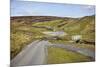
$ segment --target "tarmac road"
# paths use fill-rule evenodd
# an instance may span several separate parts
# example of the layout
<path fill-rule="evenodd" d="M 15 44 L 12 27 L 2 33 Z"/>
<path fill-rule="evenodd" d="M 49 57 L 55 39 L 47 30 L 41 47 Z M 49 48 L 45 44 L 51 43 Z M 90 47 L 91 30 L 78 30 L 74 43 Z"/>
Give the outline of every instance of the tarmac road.
<path fill-rule="evenodd" d="M 42 41 L 36 40 L 38 41 L 35 41 L 30 44 L 19 53 L 15 58 L 11 60 L 11 67 L 20 66 L 26 66 L 35 65 L 39 65 L 46 64 L 46 58 L 47 56 L 46 55 L 47 51 L 46 50 L 47 46 L 57 47 L 67 49 L 65 50 L 69 50 L 80 53 L 81 54 L 92 57 L 93 58 L 95 58 L 95 52 L 92 51 L 87 49 L 78 48 L 74 46 L 70 45 L 56 44 L 52 44 L 47 40 L 40 40 Z"/>

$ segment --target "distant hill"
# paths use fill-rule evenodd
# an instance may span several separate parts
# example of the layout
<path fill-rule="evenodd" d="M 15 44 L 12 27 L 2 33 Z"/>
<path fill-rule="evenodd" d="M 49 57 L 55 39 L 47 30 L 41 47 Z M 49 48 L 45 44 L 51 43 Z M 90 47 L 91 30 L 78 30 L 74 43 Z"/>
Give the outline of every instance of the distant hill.
<path fill-rule="evenodd" d="M 19 22 L 24 21 L 26 23 L 39 22 L 49 21 L 62 19 L 64 20 L 73 19 L 75 18 L 60 17 L 52 16 L 14 16 L 16 17 L 11 17 L 11 21 L 14 21 Z"/>
<path fill-rule="evenodd" d="M 95 15 L 91 15 L 93 16 L 87 16 L 79 18 L 75 18 L 63 17 L 45 16 L 23 16 L 11 17 L 11 58 L 13 58 L 27 45 L 31 42 L 38 39 L 41 40 L 39 39 L 44 39 L 46 36 L 49 37 L 47 36 L 51 37 L 51 36 L 43 34 L 43 32 L 45 32 L 52 31 L 50 32 L 58 31 L 62 31 L 67 34 L 68 35 L 66 35 L 63 37 L 58 38 L 61 40 L 53 40 L 53 42 L 57 42 L 66 43 L 69 41 L 71 41 L 71 37 L 77 35 L 83 36 L 82 37 L 82 41 L 84 41 L 84 42 L 89 44 L 93 43 L 94 45 L 95 41 Z M 91 48 L 90 44 L 88 47 L 89 48 Z"/>
<path fill-rule="evenodd" d="M 94 39 L 95 35 L 94 37 L 95 31 L 95 15 L 90 15 L 92 16 L 87 16 L 79 18 L 73 18 L 67 17 L 63 17 L 49 16 L 21 16 L 11 17 L 11 22 L 16 23 L 22 23 L 22 25 L 25 24 L 30 24 L 30 26 L 40 28 L 44 28 L 55 31 L 59 31 L 62 30 L 70 35 L 83 35 L 83 39 L 84 37 L 85 39 L 90 40 L 90 39 L 94 41 L 95 37 Z"/>

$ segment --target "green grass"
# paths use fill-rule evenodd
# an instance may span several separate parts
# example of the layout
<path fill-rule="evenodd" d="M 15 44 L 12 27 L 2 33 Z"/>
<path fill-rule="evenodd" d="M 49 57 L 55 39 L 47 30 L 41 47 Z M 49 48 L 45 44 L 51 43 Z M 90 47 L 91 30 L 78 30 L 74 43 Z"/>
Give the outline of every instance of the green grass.
<path fill-rule="evenodd" d="M 49 64 L 53 64 L 64 63 L 68 63 L 81 62 L 85 62 L 93 60 L 92 59 L 86 56 L 82 55 L 81 54 L 70 51 L 59 48 L 51 47 L 49 47 L 48 50 L 48 58 L 47 63 Z"/>
<path fill-rule="evenodd" d="M 27 23 L 29 24 L 24 23 L 24 20 L 20 22 L 15 21 L 11 22 L 11 58 L 13 58 L 26 46 L 33 41 L 38 39 L 42 39 L 47 36 L 48 38 L 49 36 L 50 35 L 46 35 L 41 32 L 50 31 L 63 31 L 67 34 L 69 34 L 59 38 L 61 39 L 59 40 L 48 40 L 53 43 L 69 44 L 69 41 L 73 41 L 71 39 L 72 36 L 76 35 L 80 35 L 83 37 L 81 38 L 87 41 L 95 41 L 95 24 L 94 20 L 95 20 L 94 16 L 89 16 L 91 17 L 86 17 L 79 19 L 71 19 L 73 18 L 65 20 L 62 19 L 49 21 L 41 22 L 37 22 Z M 94 46 L 93 45 L 89 45 L 85 44 L 87 45 L 78 44 L 77 47 L 84 48 L 86 48 L 94 50 Z M 54 30 L 49 30 L 46 28 L 45 27 L 48 27 L 52 28 Z M 40 28 L 33 27 L 35 26 L 39 26 Z M 61 25 L 60 27 L 58 26 Z M 45 28 L 41 28 L 42 27 L 43 27 Z M 58 48 L 57 49 L 58 51 Z"/>
<path fill-rule="evenodd" d="M 11 58 L 15 57 L 25 46 L 33 40 L 33 37 L 31 36 L 35 36 L 31 33 L 26 33 L 28 32 L 24 33 L 26 32 L 17 31 L 16 33 L 11 33 Z"/>
<path fill-rule="evenodd" d="M 44 34 L 40 33 L 46 29 L 42 29 L 34 28 L 30 25 L 25 24 L 16 22 L 12 22 L 14 23 L 11 23 L 11 36 L 10 34 L 11 38 L 11 59 L 15 57 L 20 51 L 22 51 L 23 48 L 27 46 L 27 45 L 33 41 L 38 39 L 39 41 L 43 36 L 44 38 Z"/>
<path fill-rule="evenodd" d="M 95 42 L 95 21 L 93 20 L 95 20 L 94 16 L 88 16 L 90 17 L 85 17 L 78 20 L 73 20 L 73 19 L 66 21 L 66 24 L 58 28 L 61 30 L 62 30 L 68 34 L 67 36 L 61 37 L 61 39 L 59 40 L 50 40 L 50 42 L 58 44 L 75 44 L 75 46 L 82 48 L 87 48 L 93 50 L 95 50 L 95 46 L 90 44 L 83 44 L 85 43 L 82 44 L 72 43 L 68 41 L 72 41 L 71 37 L 75 35 L 80 35 L 83 37 L 80 39 L 90 42 Z"/>
<path fill-rule="evenodd" d="M 62 29 L 66 32 L 71 35 L 80 34 L 86 33 L 86 32 L 91 30 L 92 28 L 94 31 L 94 18 L 92 17 L 84 17 L 86 18 L 81 18 L 81 19 L 70 23 L 70 22 L 67 24 L 66 24 L 60 28 Z"/>
<path fill-rule="evenodd" d="M 33 26 L 49 26 L 53 27 L 57 25 L 63 21 L 64 20 L 54 20 L 52 21 L 40 22 L 33 23 Z"/>
<path fill-rule="evenodd" d="M 59 24 L 63 22 L 65 20 L 51 20 L 53 21 L 41 22 L 33 23 L 32 27 L 33 26 L 41 26 L 48 27 L 52 28 L 56 30 L 59 30 L 58 26 L 57 28 L 58 24 Z"/>
<path fill-rule="evenodd" d="M 95 21 L 93 20 L 95 20 L 94 16 L 88 16 L 90 17 L 86 16 L 88 17 L 84 17 L 80 19 L 75 19 L 61 20 L 55 20 L 51 21 L 41 22 L 33 23 L 32 26 L 39 26 L 50 27 L 54 30 L 51 31 L 62 31 L 67 32 L 65 33 L 69 35 L 67 36 L 65 36 L 62 38 L 69 39 L 66 37 L 70 37 L 74 35 L 81 35 L 82 37 L 82 39 L 87 40 L 94 40 L 95 42 L 95 31 L 94 33 L 95 29 Z M 60 25 L 63 24 L 65 24 L 60 27 L 58 26 Z"/>

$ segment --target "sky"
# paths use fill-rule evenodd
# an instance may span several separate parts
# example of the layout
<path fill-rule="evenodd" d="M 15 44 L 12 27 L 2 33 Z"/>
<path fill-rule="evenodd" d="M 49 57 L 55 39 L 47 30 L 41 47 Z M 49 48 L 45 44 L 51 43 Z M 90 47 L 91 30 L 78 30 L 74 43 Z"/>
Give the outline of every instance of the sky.
<path fill-rule="evenodd" d="M 51 3 L 40 2 L 28 1 L 19 1 L 11 0 L 11 16 L 52 16 L 67 17 L 71 17 L 75 18 L 80 17 L 94 15 L 95 13 L 95 6 L 93 5 L 86 5 L 72 4 L 65 4 Z"/>

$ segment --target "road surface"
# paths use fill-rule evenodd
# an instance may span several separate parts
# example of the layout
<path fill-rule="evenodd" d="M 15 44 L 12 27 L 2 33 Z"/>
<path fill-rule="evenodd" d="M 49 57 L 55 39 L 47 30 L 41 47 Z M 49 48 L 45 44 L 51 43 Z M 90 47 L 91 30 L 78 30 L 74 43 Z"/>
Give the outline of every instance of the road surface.
<path fill-rule="evenodd" d="M 56 47 L 63 48 L 67 50 L 73 51 L 84 55 L 87 56 L 94 58 L 95 58 L 95 51 L 92 51 L 88 49 L 84 48 L 80 48 L 73 45 L 68 45 L 58 44 L 54 44 L 51 46 Z"/>
<path fill-rule="evenodd" d="M 46 48 L 45 50 L 46 45 L 51 45 L 47 42 L 49 41 L 42 41 L 38 42 L 40 41 L 36 41 L 34 42 L 29 45 L 24 49 L 23 50 L 23 51 L 18 54 L 11 62 L 11 67 L 20 66 L 25 66 L 36 65 L 45 64 L 46 50 L 45 52 Z"/>
<path fill-rule="evenodd" d="M 30 44 L 19 53 L 15 58 L 11 60 L 11 67 L 20 66 L 26 66 L 35 65 L 39 65 L 46 64 L 47 51 L 46 48 L 48 46 L 57 47 L 62 48 L 73 51 L 80 53 L 84 55 L 89 56 L 93 58 L 95 57 L 95 54 L 93 53 L 96 53 L 87 49 L 78 48 L 74 46 L 70 45 L 56 44 L 52 44 L 49 42 L 44 40 L 40 41 L 36 40 L 38 41 L 35 41 Z"/>

